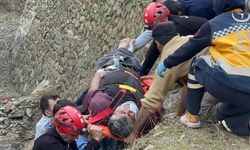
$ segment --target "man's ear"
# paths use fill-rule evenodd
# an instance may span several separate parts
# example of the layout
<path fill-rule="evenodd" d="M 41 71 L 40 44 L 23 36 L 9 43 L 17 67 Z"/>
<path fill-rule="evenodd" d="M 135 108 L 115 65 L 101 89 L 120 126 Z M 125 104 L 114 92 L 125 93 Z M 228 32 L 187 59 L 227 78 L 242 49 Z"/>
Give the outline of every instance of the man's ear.
<path fill-rule="evenodd" d="M 49 110 L 45 110 L 45 115 L 50 118 L 51 116 L 52 118 L 52 115 L 50 111 Z"/>

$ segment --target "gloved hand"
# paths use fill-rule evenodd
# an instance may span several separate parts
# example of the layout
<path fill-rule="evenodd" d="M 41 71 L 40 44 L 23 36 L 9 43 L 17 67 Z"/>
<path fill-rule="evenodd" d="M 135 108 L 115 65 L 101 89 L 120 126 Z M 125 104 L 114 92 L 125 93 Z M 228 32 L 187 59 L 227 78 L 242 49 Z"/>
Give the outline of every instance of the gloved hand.
<path fill-rule="evenodd" d="M 160 63 L 157 67 L 157 73 L 162 79 L 164 77 L 164 73 L 166 69 L 165 65 L 162 63 Z"/>

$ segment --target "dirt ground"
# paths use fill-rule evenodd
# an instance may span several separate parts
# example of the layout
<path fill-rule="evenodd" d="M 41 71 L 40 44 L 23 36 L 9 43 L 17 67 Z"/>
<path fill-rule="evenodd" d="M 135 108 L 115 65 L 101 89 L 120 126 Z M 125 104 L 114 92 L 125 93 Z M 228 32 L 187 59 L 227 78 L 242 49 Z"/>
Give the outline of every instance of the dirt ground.
<path fill-rule="evenodd" d="M 172 119 L 166 118 L 162 123 L 156 126 L 156 128 L 143 138 L 138 139 L 131 149 L 152 150 L 150 149 L 161 150 L 218 150 L 250 150 L 250 138 L 236 136 L 231 134 L 227 132 L 218 125 L 207 122 L 202 122 L 201 128 L 197 129 L 190 129 L 179 123 L 179 118 Z"/>

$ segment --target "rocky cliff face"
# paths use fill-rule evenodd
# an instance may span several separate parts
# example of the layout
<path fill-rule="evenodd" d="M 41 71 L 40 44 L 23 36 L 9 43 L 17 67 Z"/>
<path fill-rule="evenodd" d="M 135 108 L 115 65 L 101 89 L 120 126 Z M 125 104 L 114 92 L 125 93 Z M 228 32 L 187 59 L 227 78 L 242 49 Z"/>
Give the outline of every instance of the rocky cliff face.
<path fill-rule="evenodd" d="M 45 0 L 41 1 L 35 0 L 27 0 L 24 9 L 20 25 L 17 30 L 15 47 L 13 51 L 13 82 L 19 88 L 21 93 L 27 93 L 36 87 L 38 83 L 47 78 L 60 86 L 58 91 L 60 91 L 62 96 L 69 96 L 73 97 L 79 94 L 82 89 L 86 88 L 92 75 L 95 61 L 104 54 L 114 49 L 117 45 L 119 40 L 125 37 L 136 37 L 141 31 L 143 27 L 141 17 L 142 12 L 147 2 L 143 0 L 136 1 L 132 0 L 110 0 L 106 1 L 100 0 Z"/>
<path fill-rule="evenodd" d="M 34 132 L 35 124 L 41 116 L 38 104 L 41 95 L 50 93 L 55 90 L 60 93 L 61 97 L 72 98 L 80 94 L 81 90 L 86 88 L 94 72 L 94 63 L 101 56 L 117 47 L 119 40 L 125 37 L 135 37 L 142 31 L 142 26 L 141 13 L 147 2 L 143 0 L 136 1 L 132 0 L 110 0 L 106 1 L 100 0 L 0 0 L 0 85 L 0 149 L 15 150 L 31 149 L 33 145 Z M 48 87 L 46 83 L 51 83 Z"/>

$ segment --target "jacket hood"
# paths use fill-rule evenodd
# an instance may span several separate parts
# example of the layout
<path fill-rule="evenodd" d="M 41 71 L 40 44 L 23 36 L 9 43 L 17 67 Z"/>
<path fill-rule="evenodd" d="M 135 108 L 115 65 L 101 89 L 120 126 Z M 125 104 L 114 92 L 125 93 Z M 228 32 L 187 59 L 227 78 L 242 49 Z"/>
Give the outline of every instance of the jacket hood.
<path fill-rule="evenodd" d="M 212 0 L 213 6 L 213 8 L 216 14 L 218 15 L 224 12 L 232 10 L 237 8 L 241 8 L 243 11 L 245 7 L 245 0 Z"/>

